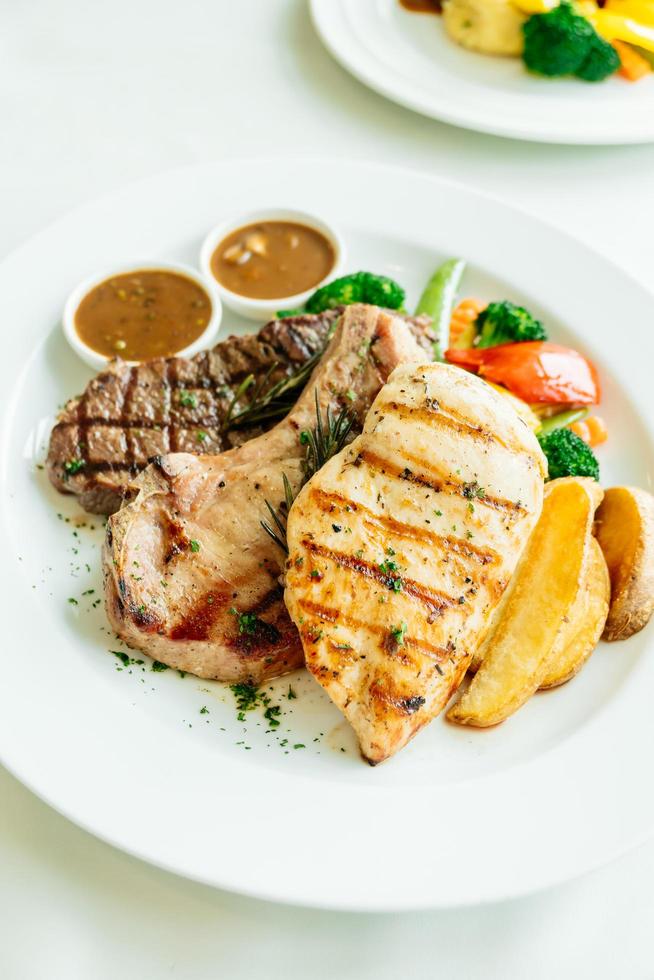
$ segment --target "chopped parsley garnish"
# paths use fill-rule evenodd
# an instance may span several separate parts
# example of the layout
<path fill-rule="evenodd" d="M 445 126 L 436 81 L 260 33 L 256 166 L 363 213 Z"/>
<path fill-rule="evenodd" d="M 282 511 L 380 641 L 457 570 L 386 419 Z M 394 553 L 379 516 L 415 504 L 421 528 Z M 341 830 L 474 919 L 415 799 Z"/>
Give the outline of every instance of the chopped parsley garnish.
<path fill-rule="evenodd" d="M 485 491 L 483 487 L 482 488 L 476 480 L 472 482 L 463 484 L 463 496 L 468 499 L 481 498 L 485 497 Z"/>
<path fill-rule="evenodd" d="M 79 604 L 77 599 L 73 597 L 69 597 L 68 599 L 68 603 L 72 605 L 77 605 Z"/>
<path fill-rule="evenodd" d="M 182 406 L 192 408 L 196 408 L 198 403 L 197 396 L 193 393 L 183 389 L 180 393 L 179 401 Z"/>
<path fill-rule="evenodd" d="M 302 743 L 297 743 L 293 745 L 293 749 L 297 750 L 298 749 L 304 749 L 306 746 Z"/>
<path fill-rule="evenodd" d="M 395 627 L 390 630 L 390 634 L 393 639 L 398 646 L 404 646 L 405 636 L 408 628 L 406 623 L 402 622 L 399 626 Z"/>
<path fill-rule="evenodd" d="M 154 660 L 152 664 L 151 670 L 154 672 L 162 672 L 168 670 L 168 665 L 156 660 Z"/>
<path fill-rule="evenodd" d="M 264 713 L 264 717 L 268 723 L 271 729 L 279 727 L 280 721 L 278 717 L 281 712 L 281 708 L 274 704 L 273 706 L 267 707 Z"/>
<path fill-rule="evenodd" d="M 64 470 L 66 475 L 68 476 L 77 474 L 86 464 L 86 461 L 82 458 L 74 458 L 64 463 Z"/>
<path fill-rule="evenodd" d="M 270 729 L 277 729 L 280 724 L 279 716 L 281 712 L 281 707 L 271 704 L 271 698 L 263 691 L 253 684 L 238 683 L 230 686 L 232 692 L 236 700 L 237 714 L 237 720 L 245 722 L 245 713 L 259 707 L 265 708 L 264 717 L 268 724 Z"/>
<path fill-rule="evenodd" d="M 293 688 L 289 685 L 289 687 L 287 696 L 288 700 L 297 699 L 297 695 Z"/>
<path fill-rule="evenodd" d="M 434 512 L 435 516 L 440 517 L 442 516 L 442 511 L 438 510 L 434 510 Z"/>
<path fill-rule="evenodd" d="M 237 718 L 240 722 L 245 720 L 244 713 L 254 709 L 260 702 L 260 697 L 258 689 L 255 685 L 244 683 L 239 683 L 229 686 L 236 700 L 237 713 Z"/>
<path fill-rule="evenodd" d="M 397 563 L 393 560 L 386 559 L 377 565 L 385 578 L 385 584 L 392 590 L 396 592 L 401 592 L 403 585 Z"/>
<path fill-rule="evenodd" d="M 191 552 L 195 553 L 199 552 L 200 548 L 200 543 L 196 540 L 191 540 L 190 543 L 190 548 Z"/>
<path fill-rule="evenodd" d="M 322 574 L 319 570 L 315 569 L 313 569 L 310 574 L 310 577 L 316 579 L 322 579 Z"/>
<path fill-rule="evenodd" d="M 200 710 L 199 714 L 208 714 L 209 712 L 208 708 L 205 706 L 203 706 Z"/>
<path fill-rule="evenodd" d="M 240 614 L 236 608 L 232 607 L 229 611 L 231 614 L 237 617 L 240 634 L 248 634 L 253 635 L 256 631 L 259 620 L 255 613 L 244 613 Z"/>

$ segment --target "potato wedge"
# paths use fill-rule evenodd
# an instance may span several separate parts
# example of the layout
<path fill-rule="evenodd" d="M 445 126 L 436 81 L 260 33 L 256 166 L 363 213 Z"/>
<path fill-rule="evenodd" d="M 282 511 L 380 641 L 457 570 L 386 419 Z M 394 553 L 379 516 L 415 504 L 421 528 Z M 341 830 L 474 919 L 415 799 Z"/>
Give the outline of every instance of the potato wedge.
<path fill-rule="evenodd" d="M 589 544 L 591 553 L 586 577 L 566 621 L 562 624 L 551 652 L 546 661 L 546 670 L 540 684 L 540 689 L 547 689 L 561 685 L 576 675 L 586 662 L 596 647 L 602 635 L 609 610 L 610 594 L 610 580 L 604 556 L 596 539 L 591 537 Z"/>
<path fill-rule="evenodd" d="M 648 622 L 654 610 L 654 496 L 643 490 L 629 486 L 612 488 L 607 491 L 596 516 L 596 534 L 607 564 L 611 583 L 611 601 L 603 638 L 609 641 L 626 639 L 642 629 Z"/>
<path fill-rule="evenodd" d="M 589 477 L 564 477 L 550 481 L 545 484 L 545 495 L 565 483 L 572 483 L 582 485 L 586 488 L 590 495 L 593 502 L 594 511 L 599 507 L 604 497 L 604 490 L 598 482 Z"/>
<path fill-rule="evenodd" d="M 499 623 L 504 615 L 504 611 L 508 603 L 512 588 L 518 580 L 515 573 L 511 582 L 494 613 L 488 632 L 473 655 L 468 669 L 470 673 L 476 673 L 481 665 L 492 642 Z M 588 478 L 565 477 L 546 483 L 545 488 L 545 495 L 549 494 L 552 489 L 560 486 L 565 483 L 574 483 L 585 486 L 592 498 L 594 511 L 599 505 L 603 497 L 603 491 L 601 487 L 595 480 Z M 528 553 L 527 548 L 521 560 L 525 560 Z"/>
<path fill-rule="evenodd" d="M 510 595 L 483 662 L 467 690 L 447 714 L 448 721 L 484 728 L 497 724 L 515 712 L 539 687 L 548 655 L 553 647 L 563 620 L 570 612 L 588 568 L 591 552 L 590 545 L 595 507 L 593 494 L 586 481 L 567 479 L 551 482 L 548 486 L 540 519 L 533 531 L 512 581 Z"/>

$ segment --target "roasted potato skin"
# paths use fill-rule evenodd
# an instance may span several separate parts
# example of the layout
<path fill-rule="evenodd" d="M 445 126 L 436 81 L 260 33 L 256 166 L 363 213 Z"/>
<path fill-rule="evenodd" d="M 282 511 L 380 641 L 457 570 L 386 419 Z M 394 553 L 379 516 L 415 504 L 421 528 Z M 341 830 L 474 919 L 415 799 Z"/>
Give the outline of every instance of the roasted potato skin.
<path fill-rule="evenodd" d="M 629 638 L 647 625 L 654 611 L 654 497 L 642 489 L 629 486 L 608 488 L 596 515 L 595 532 L 607 564 L 611 585 L 611 600 L 603 638 L 610 642 Z"/>

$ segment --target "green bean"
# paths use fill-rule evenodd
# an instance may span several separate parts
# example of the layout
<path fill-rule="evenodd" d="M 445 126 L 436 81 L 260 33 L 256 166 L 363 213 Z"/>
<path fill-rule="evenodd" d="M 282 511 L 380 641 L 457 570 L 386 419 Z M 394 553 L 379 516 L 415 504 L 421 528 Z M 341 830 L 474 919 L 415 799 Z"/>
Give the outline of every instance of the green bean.
<path fill-rule="evenodd" d="M 428 314 L 433 320 L 436 339 L 434 343 L 434 360 L 443 360 L 445 351 L 449 345 L 449 330 L 451 317 L 458 289 L 466 265 L 465 260 L 454 258 L 442 264 L 431 277 L 423 292 L 416 309 L 416 314 Z"/>
<path fill-rule="evenodd" d="M 539 437 L 545 436 L 551 432 L 569 425 L 584 418 L 588 415 L 588 409 L 583 408 L 564 411 L 544 419 L 537 433 Z"/>

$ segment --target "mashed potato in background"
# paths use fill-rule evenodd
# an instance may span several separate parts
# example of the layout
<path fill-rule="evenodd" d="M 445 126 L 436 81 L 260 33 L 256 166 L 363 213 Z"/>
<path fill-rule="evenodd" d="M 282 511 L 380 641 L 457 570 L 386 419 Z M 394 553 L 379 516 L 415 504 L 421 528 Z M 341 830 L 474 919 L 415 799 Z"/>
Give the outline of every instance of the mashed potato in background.
<path fill-rule="evenodd" d="M 496 55 L 519 56 L 523 49 L 523 37 L 521 28 L 527 17 L 507 0 L 445 0 L 443 7 L 443 18 L 446 30 L 454 41 L 466 48 L 479 52 Z"/>

